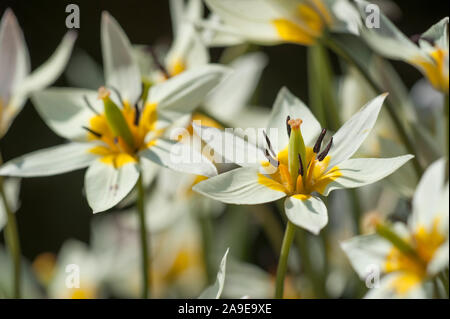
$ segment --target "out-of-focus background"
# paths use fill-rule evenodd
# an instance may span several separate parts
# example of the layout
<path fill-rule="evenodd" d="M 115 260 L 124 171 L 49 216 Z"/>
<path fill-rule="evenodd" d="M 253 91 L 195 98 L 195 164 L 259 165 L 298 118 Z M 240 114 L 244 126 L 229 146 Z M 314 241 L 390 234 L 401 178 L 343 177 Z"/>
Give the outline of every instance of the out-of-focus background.
<path fill-rule="evenodd" d="M 33 68 L 39 65 L 49 57 L 66 31 L 65 21 L 67 14 L 64 10 L 68 4 L 75 3 L 80 6 L 81 18 L 81 27 L 78 31 L 77 48 L 81 48 L 101 64 L 100 29 L 101 12 L 106 9 L 116 18 L 134 44 L 170 43 L 172 34 L 168 2 L 164 0 L 92 1 L 38 0 L 0 0 L 0 15 L 9 7 L 12 8 L 23 30 L 30 53 Z M 22 181 L 20 198 L 21 206 L 17 214 L 23 254 L 31 261 L 39 254 L 47 251 L 56 253 L 65 240 L 73 238 L 88 242 L 90 234 L 90 223 L 93 215 L 82 193 L 84 171 L 78 171 L 67 174 L 42 178 L 29 178 Z M 270 108 L 281 86 L 286 86 L 296 95 L 307 103 L 308 97 L 306 47 L 292 45 L 281 45 L 261 48 L 269 57 L 269 63 L 265 70 L 253 101 Z M 32 151 L 62 143 L 62 139 L 54 134 L 44 123 L 33 108 L 32 103 L 28 102 L 13 124 L 6 136 L 0 141 L 0 147 L 4 161 Z M 402 0 L 396 2 L 401 12 L 394 11 L 391 17 L 402 31 L 409 36 L 422 33 L 430 26 L 448 14 L 449 4 L 445 1 Z M 409 87 L 421 77 L 419 72 L 406 63 L 393 63 Z M 54 85 L 59 86 L 70 86 L 64 74 Z M 211 57 L 217 57 L 220 50 L 215 48 Z"/>

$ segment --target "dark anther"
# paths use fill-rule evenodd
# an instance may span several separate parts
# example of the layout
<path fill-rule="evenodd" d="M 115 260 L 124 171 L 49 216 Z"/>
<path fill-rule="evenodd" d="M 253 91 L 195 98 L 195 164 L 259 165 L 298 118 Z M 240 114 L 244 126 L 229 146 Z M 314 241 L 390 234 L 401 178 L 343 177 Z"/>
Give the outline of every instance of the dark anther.
<path fill-rule="evenodd" d="M 111 90 L 114 91 L 114 92 L 117 96 L 119 100 L 121 105 L 122 105 L 124 100 L 123 100 L 121 95 L 119 91 L 119 90 L 114 87 L 111 87 Z"/>
<path fill-rule="evenodd" d="M 134 105 L 135 109 L 135 113 L 134 124 L 137 126 L 139 124 L 140 114 L 140 110 L 138 105 L 136 104 Z"/>
<path fill-rule="evenodd" d="M 321 133 L 318 138 L 315 144 L 313 150 L 315 154 L 319 153 L 323 139 L 324 138 L 327 131 L 325 128 L 323 129 L 322 129 Z"/>
<path fill-rule="evenodd" d="M 286 122 L 287 132 L 288 136 L 290 137 L 291 132 L 291 128 L 288 122 L 290 121 L 290 116 L 287 116 Z"/>
<path fill-rule="evenodd" d="M 263 134 L 265 138 L 268 148 L 270 152 L 273 157 L 276 157 L 276 155 L 272 147 L 270 140 L 267 135 L 265 131 L 263 129 Z"/>
<path fill-rule="evenodd" d="M 91 104 L 88 99 L 86 95 L 84 95 L 83 98 L 88 107 L 91 111 L 97 115 L 100 115 Z"/>
<path fill-rule="evenodd" d="M 102 136 L 103 135 L 87 127 L 83 126 L 81 127 L 98 138 L 101 138 Z"/>
<path fill-rule="evenodd" d="M 116 137 L 118 136 L 114 137 L 113 141 L 114 141 L 115 144 L 118 144 L 118 137 Z"/>
<path fill-rule="evenodd" d="M 328 154 L 331 148 L 333 141 L 333 137 L 331 137 L 330 141 L 323 152 L 319 154 L 317 158 L 318 158 L 319 161 L 322 161 Z"/>
<path fill-rule="evenodd" d="M 275 159 L 271 156 L 270 155 L 268 150 L 266 148 L 264 153 L 267 159 L 270 163 L 272 166 L 277 167 L 279 166 L 279 161 Z"/>
<path fill-rule="evenodd" d="M 300 154 L 298 154 L 299 165 L 299 169 L 298 173 L 302 176 L 304 176 L 304 169 L 302 159 Z"/>
<path fill-rule="evenodd" d="M 155 51 L 153 48 L 154 47 L 149 46 L 148 49 L 148 50 L 150 53 L 154 62 L 158 68 L 164 75 L 166 78 L 170 78 L 170 76 L 168 72 L 164 66 L 159 60 Z"/>

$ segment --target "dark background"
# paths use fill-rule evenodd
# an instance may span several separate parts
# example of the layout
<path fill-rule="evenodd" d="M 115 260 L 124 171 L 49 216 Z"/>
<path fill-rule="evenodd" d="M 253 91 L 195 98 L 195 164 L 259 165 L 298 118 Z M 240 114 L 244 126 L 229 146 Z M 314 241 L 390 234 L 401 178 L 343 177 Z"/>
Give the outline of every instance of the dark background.
<path fill-rule="evenodd" d="M 0 0 L 0 15 L 8 7 L 12 8 L 23 30 L 30 53 L 32 68 L 36 68 L 50 56 L 66 32 L 65 21 L 67 14 L 65 10 L 66 5 L 74 3 L 79 5 L 81 22 L 76 47 L 83 49 L 101 63 L 100 30 L 100 18 L 102 10 L 107 10 L 119 21 L 133 44 L 151 44 L 161 40 L 169 42 L 172 34 L 168 4 L 166 0 L 91 1 L 35 0 Z M 17 214 L 23 254 L 30 260 L 43 251 L 57 251 L 64 241 L 69 238 L 76 238 L 87 241 L 90 234 L 90 221 L 93 216 L 82 193 L 84 177 L 84 170 L 56 176 L 23 179 L 21 190 L 21 207 Z M 292 45 L 281 45 L 261 48 L 269 56 L 270 62 L 264 72 L 258 92 L 257 100 L 261 105 L 271 106 L 279 89 L 285 85 L 303 100 L 307 102 L 306 51 L 304 47 Z M 5 161 L 34 150 L 62 143 L 63 139 L 55 135 L 38 116 L 31 103 L 27 102 L 23 110 L 17 117 L 6 136 L 0 142 L 0 148 Z M 449 2 L 440 0 L 427 1 L 419 0 L 396 1 L 402 13 L 395 21 L 398 27 L 409 36 L 421 33 L 448 14 Z M 403 63 L 393 63 L 409 87 L 420 78 L 420 73 L 412 67 Z M 53 85 L 58 86 L 69 86 L 64 75 Z"/>

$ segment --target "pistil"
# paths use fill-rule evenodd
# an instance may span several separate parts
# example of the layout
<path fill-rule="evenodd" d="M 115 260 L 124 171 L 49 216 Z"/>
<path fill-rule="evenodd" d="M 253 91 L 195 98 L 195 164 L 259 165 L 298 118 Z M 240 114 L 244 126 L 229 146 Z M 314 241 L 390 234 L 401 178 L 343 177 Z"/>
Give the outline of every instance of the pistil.
<path fill-rule="evenodd" d="M 121 111 L 117 105 L 111 100 L 110 95 L 110 91 L 103 87 L 99 88 L 99 99 L 103 100 L 105 116 L 109 127 L 112 133 L 117 137 L 122 138 L 130 149 L 133 150 L 135 149 L 134 140 L 133 136 L 127 123 Z"/>
<path fill-rule="evenodd" d="M 302 172 L 304 167 L 306 167 L 305 163 L 306 157 L 306 148 L 304 142 L 303 137 L 301 133 L 300 126 L 302 123 L 302 119 L 290 119 L 286 122 L 290 128 L 290 134 L 288 150 L 288 160 L 289 172 L 291 176 L 292 181 L 296 181 L 299 174 L 300 167 L 302 167 Z M 300 154 L 301 164 L 299 162 L 299 156 Z"/>

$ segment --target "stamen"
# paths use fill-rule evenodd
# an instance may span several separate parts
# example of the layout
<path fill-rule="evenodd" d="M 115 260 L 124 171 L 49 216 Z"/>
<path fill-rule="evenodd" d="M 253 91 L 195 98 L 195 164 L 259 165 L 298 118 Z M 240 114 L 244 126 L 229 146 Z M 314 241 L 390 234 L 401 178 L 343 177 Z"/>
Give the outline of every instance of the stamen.
<path fill-rule="evenodd" d="M 114 141 L 115 144 L 118 144 L 118 137 L 116 137 L 118 136 L 114 137 L 113 141 Z"/>
<path fill-rule="evenodd" d="M 290 117 L 288 114 L 286 121 L 287 133 L 290 138 L 291 132 L 291 126 L 289 125 Z"/>
<path fill-rule="evenodd" d="M 319 154 L 317 158 L 319 161 L 323 161 L 324 159 L 328 154 L 331 148 L 333 141 L 333 137 L 331 137 L 330 141 L 323 152 Z"/>
<path fill-rule="evenodd" d="M 134 125 L 138 126 L 137 125 L 139 124 L 140 117 L 141 113 L 140 115 L 140 110 L 138 105 L 137 102 L 134 106 L 135 108 L 135 112 Z"/>
<path fill-rule="evenodd" d="M 265 138 L 266 142 L 268 146 L 268 148 L 273 157 L 276 157 L 276 155 L 273 149 L 269 138 L 264 130 L 263 129 L 263 134 Z"/>
<path fill-rule="evenodd" d="M 148 50 L 150 53 L 154 62 L 159 70 L 163 73 L 166 78 L 170 78 L 170 75 L 165 67 L 160 62 L 153 47 L 149 46 L 148 49 Z"/>
<path fill-rule="evenodd" d="M 84 95 L 83 98 L 88 107 L 91 111 L 97 115 L 100 115 L 99 112 L 98 113 L 89 101 L 86 95 Z"/>
<path fill-rule="evenodd" d="M 302 159 L 300 154 L 298 154 L 299 166 L 299 175 L 304 176 L 304 171 Z"/>
<path fill-rule="evenodd" d="M 267 159 L 271 165 L 278 168 L 279 164 L 280 164 L 279 161 L 270 156 L 269 152 L 266 148 L 264 154 Z"/>
<path fill-rule="evenodd" d="M 98 138 L 101 138 L 102 136 L 103 135 L 85 126 L 82 126 L 83 130 L 84 129 Z"/>
<path fill-rule="evenodd" d="M 111 86 L 111 90 L 114 91 L 114 92 L 117 96 L 120 102 L 120 104 L 123 104 L 123 101 L 125 100 L 123 100 L 121 95 L 118 89 L 114 87 Z"/>
<path fill-rule="evenodd" d="M 321 145 L 327 131 L 325 128 L 321 131 L 321 133 L 318 138 L 314 146 L 313 150 L 316 154 L 320 152 Z"/>

